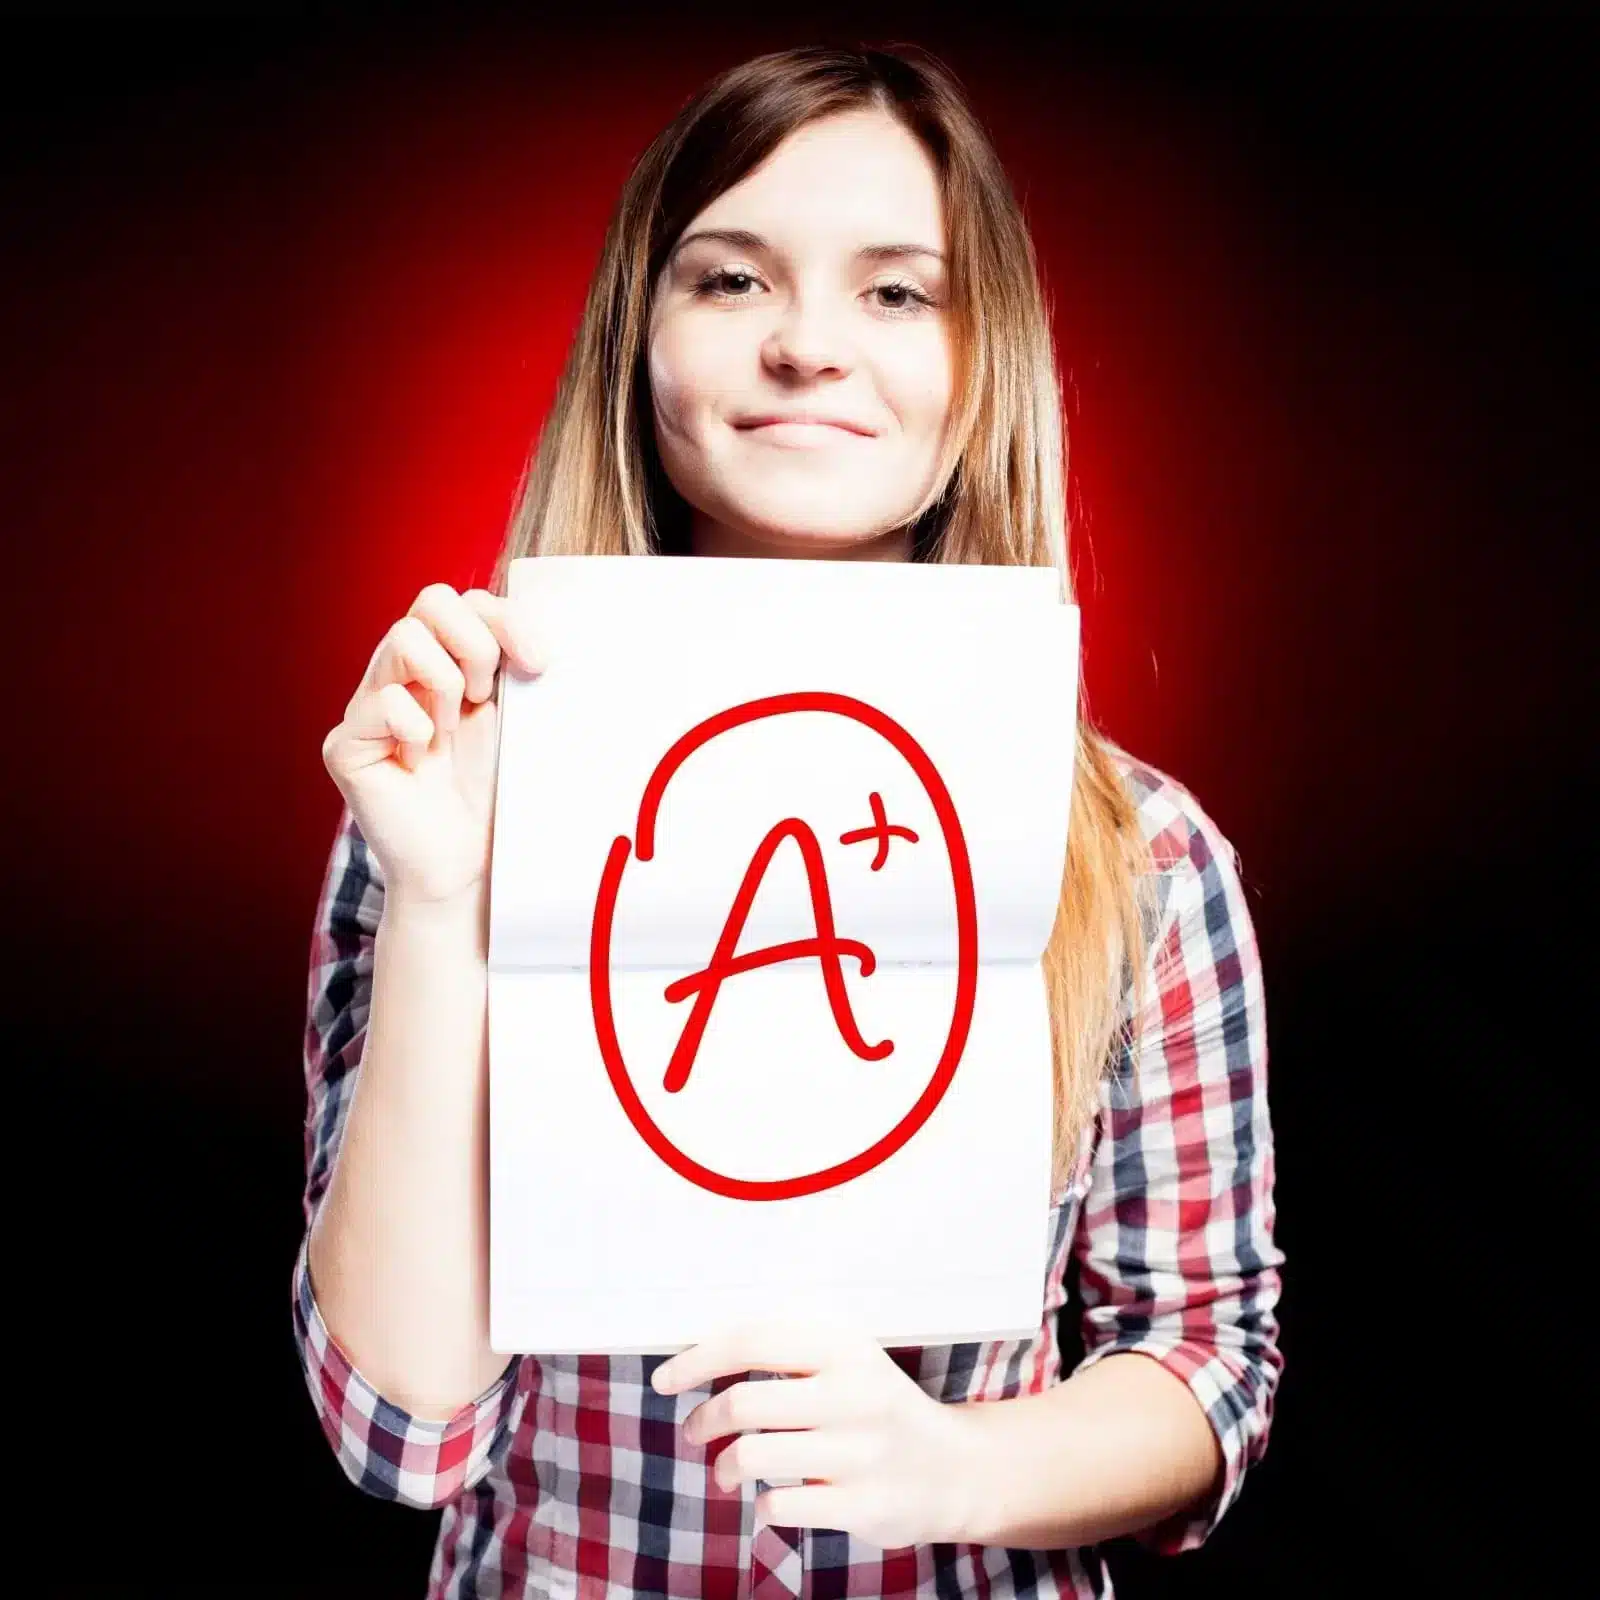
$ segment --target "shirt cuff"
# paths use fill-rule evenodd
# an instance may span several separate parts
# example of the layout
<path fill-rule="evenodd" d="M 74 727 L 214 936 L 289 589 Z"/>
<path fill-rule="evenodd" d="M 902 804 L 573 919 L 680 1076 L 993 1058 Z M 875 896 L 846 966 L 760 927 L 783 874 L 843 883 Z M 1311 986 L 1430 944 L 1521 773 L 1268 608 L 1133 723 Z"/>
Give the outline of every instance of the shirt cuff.
<path fill-rule="evenodd" d="M 305 1379 L 322 1429 L 347 1477 L 369 1495 L 426 1509 L 437 1509 L 483 1475 L 507 1414 L 512 1378 L 523 1358 L 511 1355 L 505 1369 L 483 1392 L 446 1419 L 420 1419 L 388 1401 L 365 1379 L 330 1333 L 321 1314 L 309 1272 L 309 1227 L 297 1253 L 292 1279 L 296 1345 Z"/>
<path fill-rule="evenodd" d="M 1252 1388 L 1241 1372 L 1210 1345 L 1145 1337 L 1118 1342 L 1115 1338 L 1089 1352 L 1074 1370 L 1074 1374 L 1111 1355 L 1134 1352 L 1151 1358 L 1183 1382 L 1198 1402 L 1221 1447 L 1224 1468 L 1221 1482 L 1208 1498 L 1186 1511 L 1133 1533 L 1131 1537 L 1154 1554 L 1171 1555 L 1200 1547 L 1241 1492 L 1248 1457 L 1247 1424 L 1253 1410 Z"/>

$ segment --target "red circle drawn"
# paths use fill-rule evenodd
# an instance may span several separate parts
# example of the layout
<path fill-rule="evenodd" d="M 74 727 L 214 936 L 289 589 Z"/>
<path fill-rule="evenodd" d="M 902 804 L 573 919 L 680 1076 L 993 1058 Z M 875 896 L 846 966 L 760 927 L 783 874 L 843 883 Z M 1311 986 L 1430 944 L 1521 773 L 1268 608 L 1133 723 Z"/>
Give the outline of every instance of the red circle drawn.
<path fill-rule="evenodd" d="M 769 1181 L 732 1178 L 694 1161 L 667 1138 L 640 1101 L 621 1051 L 611 1003 L 610 952 L 615 906 L 632 844 L 622 835 L 612 845 L 601 878 L 591 931 L 590 990 L 597 1039 L 612 1087 L 636 1131 L 666 1165 L 693 1184 L 729 1198 L 773 1201 L 817 1193 L 860 1177 L 893 1155 L 917 1133 L 947 1092 L 968 1039 L 974 1007 L 977 973 L 977 922 L 974 883 L 965 839 L 949 793 L 927 754 L 902 726 L 869 704 L 842 694 L 818 691 L 779 694 L 735 705 L 701 722 L 676 741 L 653 770 L 640 803 L 636 856 L 642 862 L 653 859 L 656 818 L 668 783 L 690 754 L 725 731 L 768 717 L 802 711 L 820 711 L 851 718 L 878 733 L 902 755 L 921 781 L 939 821 L 952 871 L 958 932 L 956 997 L 946 1041 L 934 1073 L 915 1105 L 887 1135 L 855 1156 L 817 1172 Z"/>

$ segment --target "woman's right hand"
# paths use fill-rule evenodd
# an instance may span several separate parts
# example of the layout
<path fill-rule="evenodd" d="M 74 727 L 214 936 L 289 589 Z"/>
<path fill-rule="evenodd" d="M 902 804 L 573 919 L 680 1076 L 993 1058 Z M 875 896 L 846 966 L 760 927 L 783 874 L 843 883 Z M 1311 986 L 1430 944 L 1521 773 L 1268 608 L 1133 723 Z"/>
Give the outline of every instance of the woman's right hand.
<path fill-rule="evenodd" d="M 441 905 L 471 902 L 487 882 L 495 784 L 496 680 L 502 657 L 519 670 L 534 674 L 543 668 L 533 640 L 517 638 L 507 599 L 480 588 L 460 593 L 444 582 L 424 587 L 408 612 L 382 638 L 339 724 L 323 740 L 322 757 L 381 868 L 387 898 Z"/>

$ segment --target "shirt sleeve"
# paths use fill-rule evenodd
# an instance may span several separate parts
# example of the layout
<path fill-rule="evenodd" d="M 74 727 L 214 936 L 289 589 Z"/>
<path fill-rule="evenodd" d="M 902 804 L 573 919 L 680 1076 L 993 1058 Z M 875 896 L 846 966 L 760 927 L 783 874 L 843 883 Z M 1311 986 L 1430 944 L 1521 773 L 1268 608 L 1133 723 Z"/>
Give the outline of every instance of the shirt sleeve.
<path fill-rule="evenodd" d="M 483 1477 L 526 1400 L 512 1380 L 522 1359 L 515 1355 L 492 1385 L 447 1420 L 418 1419 L 378 1394 L 331 1336 L 321 1314 L 309 1269 L 309 1236 L 334 1166 L 367 1035 L 375 937 L 384 897 L 380 870 L 347 806 L 341 815 L 317 907 L 311 941 L 303 1056 L 306 1087 L 304 1229 L 291 1276 L 294 1343 L 318 1421 L 346 1476 L 368 1494 L 423 1509 L 437 1509 Z"/>
<path fill-rule="evenodd" d="M 1239 1494 L 1247 1467 L 1264 1456 L 1282 1364 L 1276 1315 L 1283 1255 L 1274 1242 L 1274 1153 L 1267 1095 L 1265 1010 L 1259 954 L 1230 843 L 1190 800 L 1187 840 L 1147 966 L 1143 1043 L 1131 1060 L 1126 1047 L 1102 1083 L 1102 1116 L 1082 1222 L 1074 1242 L 1082 1301 L 1083 1369 L 1111 1354 L 1132 1351 L 1153 1358 L 1187 1386 L 1218 1437 L 1224 1465 L 1219 1490 L 1206 1503 L 1133 1535 L 1156 1553 L 1173 1554 L 1201 1546 Z"/>

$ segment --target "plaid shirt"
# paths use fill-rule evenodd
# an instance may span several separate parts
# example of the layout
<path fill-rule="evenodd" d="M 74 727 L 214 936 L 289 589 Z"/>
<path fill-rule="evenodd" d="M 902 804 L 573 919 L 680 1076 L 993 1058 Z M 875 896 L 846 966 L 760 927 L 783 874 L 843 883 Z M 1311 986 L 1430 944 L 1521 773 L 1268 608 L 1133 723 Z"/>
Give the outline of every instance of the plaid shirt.
<path fill-rule="evenodd" d="M 692 1446 L 679 1425 L 703 1393 L 657 1396 L 648 1379 L 665 1355 L 515 1355 L 492 1386 L 446 1421 L 416 1419 L 378 1394 L 329 1336 L 306 1265 L 309 1230 L 333 1168 L 366 1037 L 375 934 L 384 898 L 380 870 L 346 808 L 335 837 L 312 932 L 306 1034 L 306 1229 L 291 1276 L 294 1339 L 316 1413 L 343 1472 L 372 1496 L 443 1511 L 427 1591 L 428 1597 L 693 1595 L 741 1600 L 912 1595 L 1110 1595 L 1111 1583 L 1097 1547 L 1032 1550 L 943 1543 L 886 1550 L 839 1530 L 772 1527 L 753 1518 L 754 1484 L 723 1492 L 710 1470 L 728 1438 Z M 1146 1353 L 1190 1387 L 1220 1441 L 1225 1468 L 1219 1494 L 1193 1514 L 1134 1535 L 1145 1547 L 1169 1554 L 1200 1546 L 1238 1495 L 1246 1469 L 1264 1454 L 1283 1359 L 1277 1344 L 1281 1254 L 1274 1241 L 1273 1141 L 1267 1101 L 1265 1012 L 1259 956 L 1231 846 L 1188 791 L 1160 771 L 1117 754 L 1161 875 L 1144 1048 L 1136 1079 L 1125 1048 L 1102 1080 L 1100 1113 L 1081 1140 L 1071 1178 L 1052 1199 L 1040 1327 L 1027 1339 L 891 1350 L 892 1359 L 929 1394 L 947 1402 L 999 1400 L 1040 1391 L 1064 1379 L 1057 1314 L 1077 1315 L 1084 1353 L 1074 1371 L 1121 1350 Z"/>

